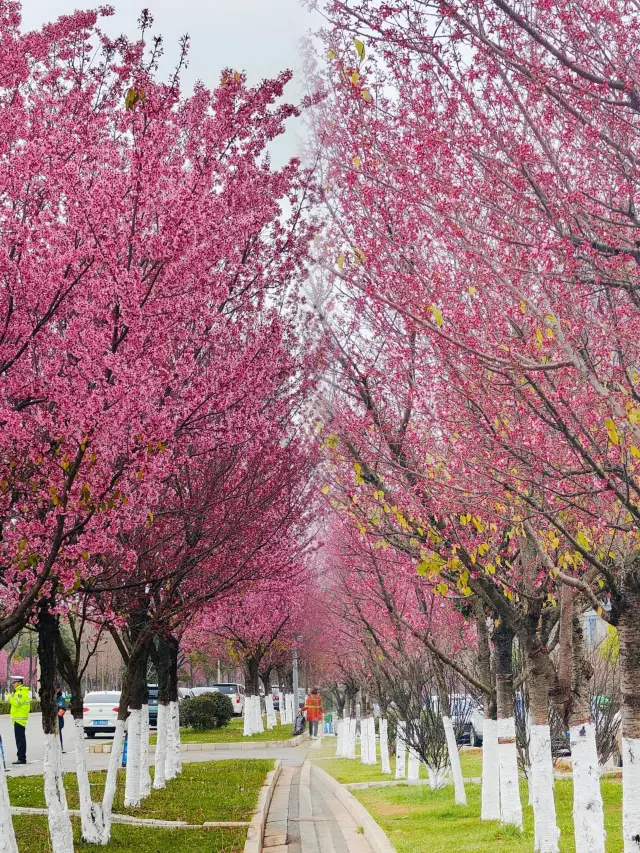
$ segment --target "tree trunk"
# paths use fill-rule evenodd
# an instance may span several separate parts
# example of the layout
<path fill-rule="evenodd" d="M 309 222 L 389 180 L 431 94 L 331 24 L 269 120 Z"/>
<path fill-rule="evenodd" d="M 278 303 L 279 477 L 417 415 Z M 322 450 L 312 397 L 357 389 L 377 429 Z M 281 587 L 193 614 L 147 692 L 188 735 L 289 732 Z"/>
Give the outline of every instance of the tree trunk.
<path fill-rule="evenodd" d="M 440 707 L 454 785 L 455 804 L 466 806 L 467 801 L 458 748 L 451 715 L 450 700 L 444 675 L 442 662 L 436 659 L 434 663 L 438 693 Z"/>
<path fill-rule="evenodd" d="M 573 774 L 574 806 L 573 810 L 575 835 L 576 853 L 605 853 L 605 830 L 595 726 L 592 719 L 589 692 L 589 683 L 594 673 L 587 657 L 582 626 L 582 606 L 579 598 L 572 595 L 572 664 L 571 695 L 567 717 L 570 736 Z"/>
<path fill-rule="evenodd" d="M 514 713 L 513 676 L 513 647 L 514 633 L 502 620 L 493 628 L 492 641 L 495 653 L 497 712 L 501 815 L 501 822 L 522 828 L 522 808 L 520 798 Z"/>
<path fill-rule="evenodd" d="M 129 712 L 127 740 L 128 744 L 124 806 L 131 808 L 140 807 L 141 797 L 141 751 L 142 717 L 144 701 L 147 691 L 146 679 L 147 663 L 147 649 L 143 643 L 139 655 L 130 663 L 131 675 L 129 680 L 128 699 L 128 708 Z M 148 715 L 148 704 L 146 708 Z"/>
<path fill-rule="evenodd" d="M 484 694 L 483 699 L 482 781 L 481 789 L 481 820 L 500 820 L 500 783 L 496 693 L 495 689 L 489 694 Z M 482 603 L 477 601 L 476 624 L 478 648 L 478 668 L 481 682 L 493 686 L 494 679 L 491 664 L 491 652 L 487 619 Z"/>
<path fill-rule="evenodd" d="M 167 780 L 171 780 L 181 773 L 182 769 L 180 749 L 180 722 L 179 718 L 178 669 L 179 641 L 175 636 L 169 635 L 166 639 L 169 650 L 169 714 L 167 748 L 167 758 L 165 764 L 165 776 Z"/>
<path fill-rule="evenodd" d="M 40 696 L 44 739 L 44 784 L 52 853 L 72 853 L 74 848 L 72 826 L 62 776 L 62 760 L 57 721 L 56 682 L 56 637 L 58 630 L 57 618 L 49 610 L 49 602 L 43 602 L 38 613 L 38 652 L 41 676 Z"/>
<path fill-rule="evenodd" d="M 640 552 L 635 551 L 626 561 L 620 587 L 621 606 L 618 625 L 622 695 L 623 800 L 623 831 L 624 853 L 637 853 L 640 849 L 640 576 Z"/>
<path fill-rule="evenodd" d="M 155 755 L 155 765 L 153 785 L 154 789 L 161 789 L 166 787 L 165 776 L 165 768 L 167 753 L 170 697 L 171 693 L 170 684 L 171 656 L 170 649 L 164 638 L 160 635 L 157 640 L 157 648 L 154 652 L 154 656 L 158 675 L 158 707 L 157 730 L 157 741 Z"/>

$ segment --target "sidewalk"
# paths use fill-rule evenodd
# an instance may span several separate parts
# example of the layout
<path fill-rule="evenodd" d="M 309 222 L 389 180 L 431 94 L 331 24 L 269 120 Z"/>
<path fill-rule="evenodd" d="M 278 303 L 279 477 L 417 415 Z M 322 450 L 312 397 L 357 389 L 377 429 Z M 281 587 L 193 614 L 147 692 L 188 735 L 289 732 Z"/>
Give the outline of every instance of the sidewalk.
<path fill-rule="evenodd" d="M 372 849 L 362 834 L 361 829 L 330 790 L 312 774 L 309 761 L 296 765 L 283 766 L 270 806 L 264 839 L 264 853 L 372 853 Z"/>

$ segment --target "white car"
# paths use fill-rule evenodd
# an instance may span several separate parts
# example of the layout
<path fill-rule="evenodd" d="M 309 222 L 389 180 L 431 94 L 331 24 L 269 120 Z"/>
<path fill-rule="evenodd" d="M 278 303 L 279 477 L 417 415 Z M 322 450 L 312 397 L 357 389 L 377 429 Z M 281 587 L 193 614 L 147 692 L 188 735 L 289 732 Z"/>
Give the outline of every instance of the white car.
<path fill-rule="evenodd" d="M 244 686 L 237 683 L 219 683 L 207 688 L 194 688 L 193 691 L 197 696 L 207 692 L 219 692 L 229 696 L 233 706 L 234 711 L 234 715 L 239 716 L 243 715 L 245 700 L 245 690 Z"/>
<path fill-rule="evenodd" d="M 91 692 L 85 695 L 83 703 L 83 723 L 85 735 L 90 738 L 94 738 L 98 734 L 114 734 L 119 711 L 120 691 L 104 692 Z"/>

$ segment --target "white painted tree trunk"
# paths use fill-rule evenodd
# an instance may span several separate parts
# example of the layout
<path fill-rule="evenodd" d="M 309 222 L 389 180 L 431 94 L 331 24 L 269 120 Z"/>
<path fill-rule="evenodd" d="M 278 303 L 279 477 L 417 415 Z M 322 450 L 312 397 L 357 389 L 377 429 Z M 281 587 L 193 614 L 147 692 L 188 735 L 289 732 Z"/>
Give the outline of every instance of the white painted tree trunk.
<path fill-rule="evenodd" d="M 173 726 L 174 735 L 172 743 L 174 754 L 175 774 L 178 775 L 182 772 L 181 749 L 180 716 L 179 705 L 178 701 L 170 702 L 170 719 Z"/>
<path fill-rule="evenodd" d="M 605 844 L 606 834 L 604 826 L 604 817 L 596 739 L 595 727 L 594 723 L 583 723 L 570 728 L 570 741 L 572 761 L 574 800 L 573 816 L 574 820 L 576 853 L 605 853 Z M 634 842 L 633 851 L 637 853 L 638 845 Z M 640 802 L 635 808 L 640 810 Z"/>
<path fill-rule="evenodd" d="M 253 733 L 253 697 L 249 695 L 245 695 L 243 725 L 243 737 L 251 737 Z"/>
<path fill-rule="evenodd" d="M 336 748 L 335 757 L 345 757 L 344 746 L 345 720 L 337 719 L 336 724 Z"/>
<path fill-rule="evenodd" d="M 157 739 L 154 763 L 155 767 L 153 785 L 154 789 L 162 789 L 166 787 L 165 774 L 165 768 L 167 752 L 168 729 L 169 719 L 169 710 L 167 705 L 159 703 L 158 706 L 157 729 Z"/>
<path fill-rule="evenodd" d="M 167 746 L 165 765 L 165 781 L 169 781 L 177 777 L 176 756 L 176 744 L 175 746 L 176 733 L 175 722 L 173 718 L 173 702 L 170 702 L 168 706 Z"/>
<path fill-rule="evenodd" d="M 140 738 L 140 799 L 146 799 L 151 793 L 151 778 L 149 770 L 149 738 L 150 734 L 149 719 L 149 706 L 146 704 L 142 706 L 141 713 Z"/>
<path fill-rule="evenodd" d="M 102 804 L 102 812 L 104 824 L 104 832 L 102 843 L 107 844 L 110 839 L 111 827 L 111 819 L 117 783 L 117 775 L 121 760 L 122 754 L 124 736 L 125 724 L 124 720 L 117 720 L 116 725 L 109 762 Z"/>
<path fill-rule="evenodd" d="M 427 765 L 427 773 L 431 790 L 439 790 L 446 786 L 447 772 L 446 767 L 437 768 L 433 768 Z"/>
<path fill-rule="evenodd" d="M 406 744 L 404 739 L 406 729 L 406 725 L 403 721 L 398 721 L 396 735 L 396 762 L 395 779 L 402 779 L 406 778 Z"/>
<path fill-rule="evenodd" d="M 456 805 L 467 805 L 466 795 L 457 744 L 452 719 L 447 716 L 443 716 L 443 724 L 448 750 L 454 787 L 455 801 Z"/>
<path fill-rule="evenodd" d="M 136 808 L 140 806 L 141 798 L 141 759 L 140 748 L 142 717 L 141 709 L 131 709 L 128 721 L 128 736 L 127 759 L 124 806 L 131 808 Z"/>
<path fill-rule="evenodd" d="M 368 763 L 371 765 L 377 765 L 377 751 L 375 725 L 375 719 L 372 715 L 368 720 L 369 733 L 368 744 L 369 750 Z"/>
<path fill-rule="evenodd" d="M 623 779 L 623 835 L 624 853 L 636 853 L 640 847 L 638 840 L 640 836 L 640 739 L 623 737 L 622 741 Z"/>
<path fill-rule="evenodd" d="M 13 827 L 9 796 L 6 776 L 3 763 L 0 756 L 0 853 L 18 853 L 17 843 Z"/>
<path fill-rule="evenodd" d="M 282 725 L 284 725 L 286 721 L 285 706 L 285 700 L 283 691 L 278 691 L 278 703 L 280 723 Z"/>
<path fill-rule="evenodd" d="M 265 696 L 266 716 L 266 721 L 267 729 L 271 730 L 277 725 L 276 716 L 274 708 L 273 696 L 269 694 Z"/>
<path fill-rule="evenodd" d="M 77 783 L 78 787 L 82 837 L 87 843 L 98 844 L 106 844 L 102 804 L 92 802 L 91 789 L 89 780 L 84 733 L 83 719 L 74 719 L 75 735 L 75 750 Z"/>
<path fill-rule="evenodd" d="M 286 694 L 285 699 L 286 717 L 285 724 L 291 724 L 294 722 L 293 713 L 293 694 Z"/>
<path fill-rule="evenodd" d="M 264 732 L 264 725 L 262 716 L 261 705 L 261 699 L 259 695 L 254 697 L 254 727 L 255 733 L 260 733 Z"/>
<path fill-rule="evenodd" d="M 558 853 L 560 831 L 557 825 L 554 795 L 554 773 L 551 749 L 551 737 L 549 725 L 542 725 L 532 724 L 529 733 L 529 752 L 531 764 L 531 771 L 529 786 L 532 793 L 534 817 L 534 829 L 535 849 L 541 853 Z"/>
<path fill-rule="evenodd" d="M 407 780 L 410 781 L 416 781 L 419 779 L 420 771 L 420 757 L 413 747 L 409 744 L 408 751 Z"/>
<path fill-rule="evenodd" d="M 44 783 L 45 799 L 48 811 L 48 821 L 52 853 L 73 853 L 74 847 L 72 825 L 62 778 L 62 769 L 61 750 L 59 736 L 55 734 L 44 734 Z"/>
<path fill-rule="evenodd" d="M 517 750 L 515 738 L 515 722 L 514 717 L 498 720 L 498 733 L 499 743 L 498 747 L 499 763 L 501 818 L 502 823 L 516 826 L 522 830 L 522 809 L 520 797 L 517 756 Z"/>
<path fill-rule="evenodd" d="M 369 732 L 368 721 L 365 719 L 360 719 L 360 760 L 362 764 L 369 764 Z"/>
<path fill-rule="evenodd" d="M 381 716 L 379 723 L 380 748 L 381 762 L 381 773 L 390 775 L 391 771 L 389 754 L 388 731 L 388 723 L 387 719 Z"/>
<path fill-rule="evenodd" d="M 347 758 L 352 759 L 356 758 L 356 718 L 350 718 L 349 721 L 348 735 L 348 739 Z"/>
<path fill-rule="evenodd" d="M 482 771 L 481 814 L 481 820 L 500 820 L 500 785 L 499 764 L 498 731 L 497 721 L 485 717 L 483 721 Z"/>

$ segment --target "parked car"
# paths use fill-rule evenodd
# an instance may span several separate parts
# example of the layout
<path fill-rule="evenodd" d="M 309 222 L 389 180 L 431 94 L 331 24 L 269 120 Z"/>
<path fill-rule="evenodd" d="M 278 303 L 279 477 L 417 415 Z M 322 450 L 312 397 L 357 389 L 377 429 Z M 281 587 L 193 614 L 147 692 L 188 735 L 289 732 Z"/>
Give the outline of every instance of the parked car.
<path fill-rule="evenodd" d="M 191 689 L 192 696 L 195 697 L 215 692 L 213 686 L 206 686 L 204 687 L 195 687 Z"/>
<path fill-rule="evenodd" d="M 280 711 L 279 702 L 279 687 L 271 687 L 271 691 L 273 702 L 273 706 L 275 711 Z"/>
<path fill-rule="evenodd" d="M 150 728 L 157 728 L 158 710 L 158 685 L 148 685 L 148 708 L 149 724 Z"/>
<path fill-rule="evenodd" d="M 245 690 L 244 686 L 237 683 L 222 683 L 214 684 L 203 692 L 209 692 L 213 691 L 223 693 L 229 696 L 232 702 L 234 710 L 234 715 L 239 716 L 243 715 L 245 700 Z"/>
<path fill-rule="evenodd" d="M 83 724 L 85 735 L 90 738 L 95 738 L 96 734 L 107 734 L 115 732 L 121 694 L 120 691 L 100 692 L 96 691 L 85 694 L 83 705 Z"/>
<path fill-rule="evenodd" d="M 472 746 L 481 746 L 483 741 L 483 709 L 473 697 L 467 694 L 453 694 L 449 697 L 451 710 L 451 716 L 458 743 L 468 743 Z M 437 696 L 430 696 L 431 707 L 438 713 L 440 704 Z"/>
<path fill-rule="evenodd" d="M 194 694 L 192 688 L 188 688 L 178 687 L 178 699 L 180 703 L 186 699 L 193 698 Z"/>

